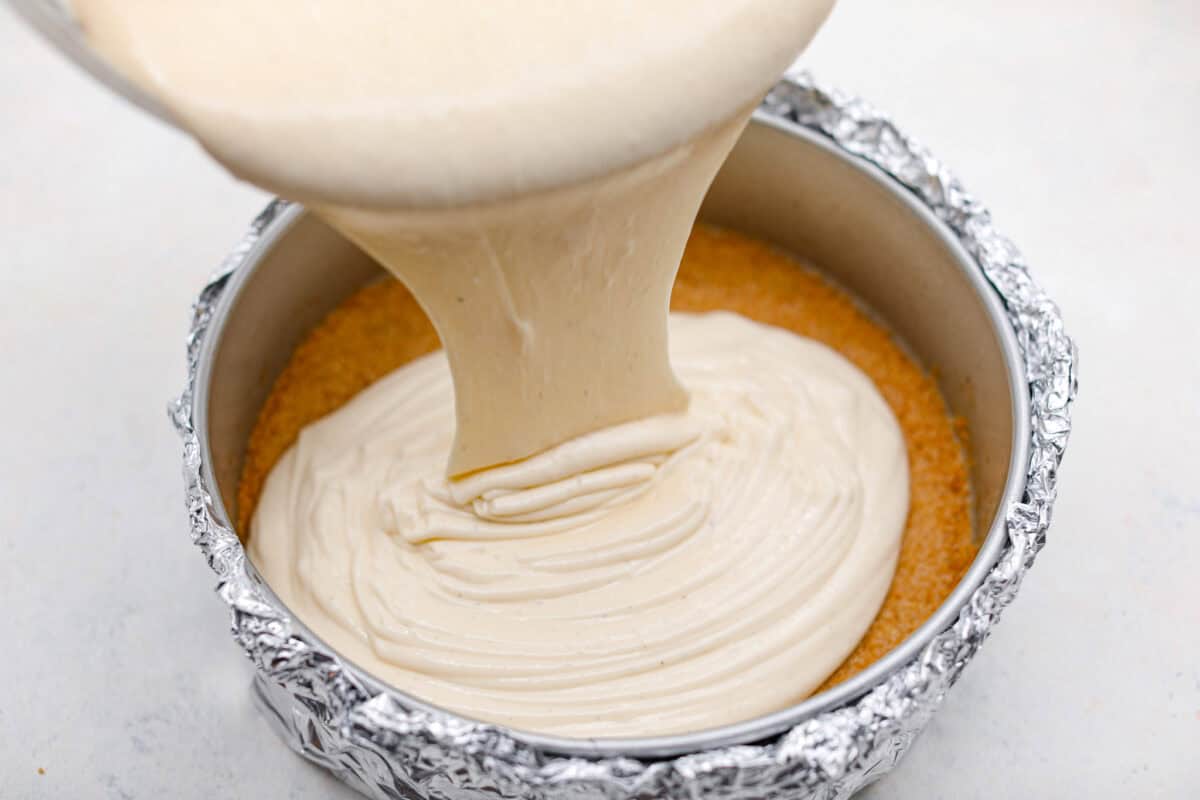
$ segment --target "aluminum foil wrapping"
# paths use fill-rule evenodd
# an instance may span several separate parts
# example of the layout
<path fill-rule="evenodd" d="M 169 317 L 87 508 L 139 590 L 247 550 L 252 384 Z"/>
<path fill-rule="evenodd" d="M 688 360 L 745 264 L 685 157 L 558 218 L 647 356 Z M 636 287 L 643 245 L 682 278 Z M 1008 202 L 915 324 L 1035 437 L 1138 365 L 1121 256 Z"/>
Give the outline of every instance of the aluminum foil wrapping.
<path fill-rule="evenodd" d="M 1070 430 L 1070 409 L 1076 390 L 1076 353 L 1055 305 L 1034 282 L 1018 250 L 994 229 L 989 215 L 937 159 L 866 102 L 825 88 L 802 75 L 783 80 L 765 99 L 759 112 L 818 131 L 839 147 L 877 165 L 914 194 L 958 236 L 1002 300 L 1024 357 L 1032 422 L 1030 455 L 1023 498 L 1006 511 L 1008 541 L 999 559 L 951 626 L 932 639 L 919 655 L 852 704 L 816 716 L 768 742 L 695 753 L 664 760 L 566 757 L 548 753 L 495 727 L 444 714 L 406 708 L 399 696 L 371 691 L 360 673 L 294 628 L 288 611 L 261 591 L 247 570 L 245 554 L 236 534 L 219 520 L 201 474 L 206 470 L 192 419 L 192 400 L 200 348 L 218 298 L 253 243 L 285 205 L 277 201 L 266 209 L 196 302 L 188 346 L 189 385 L 170 411 L 183 440 L 187 505 L 193 539 L 219 577 L 218 592 L 232 610 L 232 631 L 256 667 L 258 696 L 291 746 L 367 795 L 378 798 L 729 798 L 844 798 L 883 775 L 899 761 L 999 619 L 1043 545 L 1056 493 L 1056 476 Z"/>

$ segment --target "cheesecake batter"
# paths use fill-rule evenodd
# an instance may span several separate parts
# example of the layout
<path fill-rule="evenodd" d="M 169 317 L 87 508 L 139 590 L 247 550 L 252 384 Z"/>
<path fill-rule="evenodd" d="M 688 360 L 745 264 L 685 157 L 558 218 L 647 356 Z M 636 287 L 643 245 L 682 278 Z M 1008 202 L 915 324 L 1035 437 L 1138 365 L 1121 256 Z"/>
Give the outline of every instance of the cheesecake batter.
<path fill-rule="evenodd" d="M 463 714 L 520 728 L 576 736 L 659 734 L 698 730 L 779 709 L 817 687 L 851 651 L 878 609 L 891 582 L 909 499 L 904 441 L 886 403 L 866 376 L 825 345 L 727 312 L 670 317 L 671 360 L 692 398 L 687 413 L 649 418 L 577 438 L 529 459 L 451 482 L 438 475 L 453 434 L 451 380 L 445 356 L 439 351 L 403 366 L 305 430 L 268 476 L 253 521 L 249 552 L 265 578 L 293 610 L 334 647 L 387 682 Z"/>
<path fill-rule="evenodd" d="M 305 0 L 73 0 L 87 37 L 133 80 L 148 90 L 233 173 L 315 210 L 407 283 L 431 318 L 447 350 L 455 385 L 456 433 L 446 467 L 453 476 L 523 458 L 598 428 L 683 409 L 688 400 L 667 360 L 666 313 L 672 280 L 703 194 L 757 101 L 814 35 L 834 0 Z"/>
<path fill-rule="evenodd" d="M 727 315 L 667 320 L 671 285 L 699 201 L 759 97 L 816 31 L 832 0 L 609 0 L 601 3 L 225 0 L 76 0 L 76 10 L 96 47 L 151 92 L 234 174 L 307 204 L 406 282 L 436 327 L 446 352 L 407 366 L 304 434 L 269 479 L 252 525 L 251 555 L 289 605 L 344 653 L 402 688 L 465 713 L 526 728 L 582 735 L 636 735 L 688 730 L 769 711 L 822 682 L 867 628 L 890 582 L 908 501 L 904 446 L 894 419 L 865 377 L 837 355 L 793 335 Z"/>

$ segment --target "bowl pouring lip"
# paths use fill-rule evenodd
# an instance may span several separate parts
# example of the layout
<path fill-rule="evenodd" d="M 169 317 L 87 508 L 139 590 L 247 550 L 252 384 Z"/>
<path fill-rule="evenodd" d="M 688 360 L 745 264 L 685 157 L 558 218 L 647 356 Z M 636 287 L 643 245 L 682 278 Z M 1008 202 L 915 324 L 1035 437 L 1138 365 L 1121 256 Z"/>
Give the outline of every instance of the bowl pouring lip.
<path fill-rule="evenodd" d="M 67 3 L 48 0 L 9 0 L 10 7 L 25 20 L 52 45 L 91 76 L 142 110 L 171 126 L 178 127 L 170 111 L 144 90 L 126 77 L 90 45 Z"/>
<path fill-rule="evenodd" d="M 515 739 L 549 753 L 569 756 L 655 759 L 763 741 L 824 712 L 843 707 L 865 695 L 914 658 L 932 638 L 952 625 L 966 602 L 998 560 L 1007 540 L 1006 510 L 1021 500 L 1031 435 L 1030 406 L 1024 361 L 999 295 L 954 233 L 908 190 L 879 167 L 836 146 L 820 134 L 759 109 L 751 124 L 763 125 L 802 140 L 847 163 L 885 187 L 943 241 L 980 297 L 999 342 L 1007 369 L 1013 422 L 1011 453 L 1003 492 L 975 560 L 950 595 L 918 629 L 875 663 L 848 680 L 785 709 L 744 721 L 691 733 L 660 736 L 593 739 L 548 735 L 500 726 L 434 706 L 380 680 L 339 653 L 337 657 L 354 672 L 372 694 L 389 693 L 403 706 L 500 728 Z M 219 300 L 199 354 L 192 416 L 204 465 L 213 463 L 208 433 L 208 405 L 213 367 L 229 314 L 260 260 L 306 212 L 301 205 L 291 205 L 269 223 L 242 257 L 241 267 L 232 274 Z M 337 652 L 294 615 L 247 558 L 243 560 L 248 576 L 280 608 L 286 610 L 296 632 L 333 653 Z M 232 530 L 233 525 L 210 470 L 204 469 L 201 476 L 218 520 Z"/>

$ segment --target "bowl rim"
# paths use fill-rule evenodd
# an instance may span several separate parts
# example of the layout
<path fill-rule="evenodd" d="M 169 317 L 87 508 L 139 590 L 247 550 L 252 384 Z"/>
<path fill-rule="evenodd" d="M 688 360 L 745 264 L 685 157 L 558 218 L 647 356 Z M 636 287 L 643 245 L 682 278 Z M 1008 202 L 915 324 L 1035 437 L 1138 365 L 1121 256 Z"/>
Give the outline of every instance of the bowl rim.
<path fill-rule="evenodd" d="M 52 45 L 77 66 L 142 110 L 170 126 L 178 127 L 170 111 L 153 97 L 123 74 L 89 44 L 68 3 L 54 0 L 9 0 L 9 6 Z"/>
<path fill-rule="evenodd" d="M 877 165 L 842 148 L 806 126 L 761 109 L 755 112 L 751 124 L 764 125 L 805 141 L 869 176 L 902 203 L 942 241 L 984 304 L 1008 372 L 1013 423 L 1010 458 L 1002 493 L 974 561 L 950 594 L 921 626 L 885 655 L 848 680 L 786 708 L 747 720 L 684 734 L 644 737 L 585 738 L 549 735 L 497 725 L 433 705 L 383 681 L 335 650 L 296 617 L 266 582 L 248 558 L 242 559 L 244 572 L 278 608 L 284 610 L 296 633 L 334 654 L 372 694 L 386 693 L 397 700 L 401 706 L 503 730 L 514 739 L 548 753 L 570 756 L 657 759 L 714 749 L 759 742 L 784 732 L 820 714 L 843 707 L 861 698 L 919 655 L 934 636 L 950 627 L 1001 556 L 1007 541 L 1006 511 L 1022 498 L 1030 450 L 1031 414 L 1025 363 L 999 293 L 955 233 L 911 191 Z M 287 204 L 280 213 L 272 215 L 249 246 L 236 254 L 239 268 L 231 274 L 214 309 L 199 352 L 192 406 L 193 427 L 199 441 L 201 463 L 213 464 L 208 432 L 208 405 L 213 367 L 231 310 L 260 261 L 307 211 L 301 205 Z M 235 530 L 211 471 L 204 468 L 200 476 L 217 522 Z"/>

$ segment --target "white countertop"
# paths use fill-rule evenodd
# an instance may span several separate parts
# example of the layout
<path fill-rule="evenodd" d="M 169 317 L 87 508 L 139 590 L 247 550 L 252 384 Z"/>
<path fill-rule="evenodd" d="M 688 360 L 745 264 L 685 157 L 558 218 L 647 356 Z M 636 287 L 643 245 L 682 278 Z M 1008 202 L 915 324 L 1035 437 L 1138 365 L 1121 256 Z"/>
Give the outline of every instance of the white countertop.
<path fill-rule="evenodd" d="M 1200 6 L 1193 0 L 845 1 L 804 61 L 822 78 L 872 99 L 951 164 L 1025 253 L 1039 279 L 1059 302 L 1082 353 L 1082 389 L 1049 542 L 1016 602 L 903 765 L 868 794 L 871 798 L 1197 797 L 1200 793 L 1200 363 L 1196 317 L 1200 224 L 1196 220 L 1200 157 Z M 0 13 L 0 458 L 0 606 L 5 614 L 0 661 L 0 796 L 7 798 L 310 798 L 357 796 L 286 750 L 249 704 L 247 663 L 228 635 L 227 613 L 212 591 L 214 577 L 189 541 L 182 499 L 179 444 L 166 421 L 165 402 L 181 387 L 184 334 L 193 295 L 266 198 L 227 177 L 188 141 L 100 90 L 3 9 Z"/>

